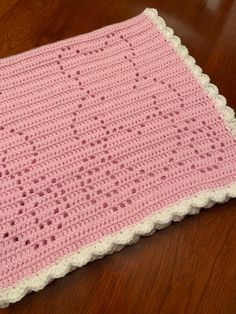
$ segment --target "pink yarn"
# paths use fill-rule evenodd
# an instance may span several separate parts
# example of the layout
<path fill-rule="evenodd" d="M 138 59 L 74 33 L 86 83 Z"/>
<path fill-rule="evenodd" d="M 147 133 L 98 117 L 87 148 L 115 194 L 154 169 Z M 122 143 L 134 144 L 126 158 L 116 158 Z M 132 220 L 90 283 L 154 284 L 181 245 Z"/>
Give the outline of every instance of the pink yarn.
<path fill-rule="evenodd" d="M 236 181 L 236 140 L 226 127 L 225 122 L 212 100 L 183 62 L 179 55 L 149 17 L 142 13 L 124 22 L 111 25 L 89 33 L 48 45 L 14 56 L 0 60 L 0 189 L 1 193 L 0 210 L 0 290 L 9 289 L 24 279 L 41 272 L 46 267 L 54 264 L 62 258 L 104 238 L 139 222 L 150 215 L 170 205 L 204 191 L 223 187 Z"/>

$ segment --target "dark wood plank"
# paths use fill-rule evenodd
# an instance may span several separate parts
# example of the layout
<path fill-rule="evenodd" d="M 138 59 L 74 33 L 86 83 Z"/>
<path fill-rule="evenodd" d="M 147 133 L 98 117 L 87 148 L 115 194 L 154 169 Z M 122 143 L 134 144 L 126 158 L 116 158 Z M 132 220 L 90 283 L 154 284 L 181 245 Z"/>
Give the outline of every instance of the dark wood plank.
<path fill-rule="evenodd" d="M 38 293 L 32 293 L 19 302 L 0 312 L 5 313 L 37 314 L 42 313 L 155 313 L 179 313 L 236 314 L 236 200 L 231 200 L 225 204 L 203 211 L 198 215 L 186 218 L 179 223 L 174 223 L 169 227 L 141 240 L 133 246 L 127 247 L 121 251 L 91 263 L 54 282 Z M 6 0 L 0 2 L 0 57 L 4 57 L 65 38 L 88 32 L 106 25 L 124 20 L 138 14 L 146 7 L 155 7 L 182 40 L 199 64 L 226 97 L 230 106 L 236 108 L 236 42 L 235 38 L 236 22 L 236 2 L 227 0 L 214 0 L 146 1 L 142 0 L 130 1 L 121 0 L 113 1 L 99 0 L 95 1 L 61 0 Z"/>

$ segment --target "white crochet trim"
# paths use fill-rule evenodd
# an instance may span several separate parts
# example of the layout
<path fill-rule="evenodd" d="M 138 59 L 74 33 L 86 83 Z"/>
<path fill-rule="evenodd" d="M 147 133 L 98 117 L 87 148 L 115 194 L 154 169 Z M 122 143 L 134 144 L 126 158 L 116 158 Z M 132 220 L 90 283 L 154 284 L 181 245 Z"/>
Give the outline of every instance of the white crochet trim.
<path fill-rule="evenodd" d="M 234 183 L 222 188 L 201 192 L 196 196 L 183 200 L 177 204 L 164 208 L 160 211 L 146 218 L 141 222 L 137 224 L 120 231 L 116 234 L 104 237 L 98 242 L 83 248 L 78 252 L 64 257 L 51 266 L 47 267 L 38 274 L 33 276 L 18 283 L 13 287 L 0 291 L 0 308 L 6 307 L 11 303 L 17 302 L 25 296 L 28 292 L 41 290 L 54 279 L 65 276 L 70 271 L 78 267 L 81 267 L 93 260 L 102 258 L 106 255 L 122 249 L 125 245 L 129 245 L 138 241 L 141 236 L 146 236 L 152 234 L 157 229 L 161 229 L 167 226 L 173 221 L 180 221 L 188 214 L 198 214 L 201 208 L 208 208 L 212 206 L 216 203 L 223 203 L 236 196 L 236 183 Z M 216 107 L 224 120 L 226 126 L 233 134 L 236 138 L 236 122 L 233 109 L 226 105 L 226 99 L 221 95 L 219 95 L 217 87 L 209 82 L 210 80 L 208 76 L 202 73 L 202 69 L 195 64 L 195 60 L 189 55 L 186 47 L 182 45 L 179 37 L 175 36 L 173 30 L 166 25 L 163 19 L 159 17 L 156 9 L 151 9 L 147 8 L 142 12 L 151 18 L 181 56 L 186 64 L 208 94 L 213 100 Z"/>

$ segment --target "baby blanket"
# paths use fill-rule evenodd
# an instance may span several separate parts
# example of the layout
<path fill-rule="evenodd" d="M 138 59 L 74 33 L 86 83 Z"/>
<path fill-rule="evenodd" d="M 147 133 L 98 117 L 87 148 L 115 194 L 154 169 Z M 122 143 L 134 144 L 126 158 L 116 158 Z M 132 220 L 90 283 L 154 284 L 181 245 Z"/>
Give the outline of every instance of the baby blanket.
<path fill-rule="evenodd" d="M 44 46 L 0 60 L 0 238 L 0 306 L 4 307 L 19 300 L 28 292 L 40 290 L 53 279 L 63 276 L 71 270 L 135 242 L 140 236 L 149 234 L 168 225 L 172 221 L 179 221 L 187 214 L 196 214 L 201 209 L 236 196 L 236 124 L 233 110 L 226 105 L 226 100 L 189 54 L 187 49 L 154 9 L 146 8 L 142 13 L 125 21 L 104 27 L 94 31 Z"/>

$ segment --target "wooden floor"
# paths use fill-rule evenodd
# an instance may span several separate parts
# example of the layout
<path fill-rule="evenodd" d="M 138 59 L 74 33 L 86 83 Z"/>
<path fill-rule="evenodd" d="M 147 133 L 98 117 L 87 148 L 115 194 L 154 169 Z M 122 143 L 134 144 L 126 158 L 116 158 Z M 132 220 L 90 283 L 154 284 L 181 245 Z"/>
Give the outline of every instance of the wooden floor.
<path fill-rule="evenodd" d="M 167 228 L 148 237 L 142 238 L 139 242 L 101 260 L 95 261 L 82 268 L 75 270 L 64 278 L 57 280 L 38 293 L 31 293 L 19 302 L 3 310 L 0 313 L 49 313 L 88 314 L 125 313 L 206 314 L 236 314 L 236 198 L 223 205 L 218 205 L 195 216 L 189 217 L 178 223 L 174 223 Z M 0 57 L 9 56 L 51 42 L 88 32 L 109 24 L 122 21 L 138 14 L 146 7 L 155 7 L 182 40 L 203 70 L 219 88 L 221 93 L 226 97 L 230 106 L 236 108 L 236 1 L 224 0 L 180 0 L 176 1 L 172 0 L 147 1 L 141 0 L 87 1 L 71 0 L 0 0 Z"/>

